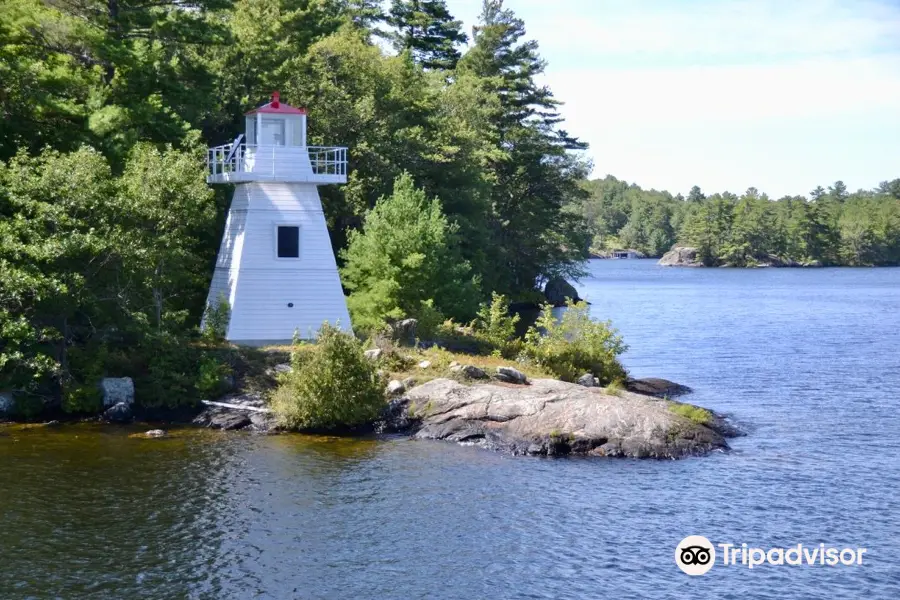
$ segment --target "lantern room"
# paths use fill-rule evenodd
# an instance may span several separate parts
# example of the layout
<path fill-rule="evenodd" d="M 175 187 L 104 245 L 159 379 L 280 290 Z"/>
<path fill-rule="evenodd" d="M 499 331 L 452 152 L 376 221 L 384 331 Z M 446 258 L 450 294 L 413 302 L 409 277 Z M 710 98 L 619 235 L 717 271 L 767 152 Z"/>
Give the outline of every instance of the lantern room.
<path fill-rule="evenodd" d="M 270 102 L 246 113 L 245 137 L 247 144 L 265 146 L 283 146 L 306 147 L 306 110 L 302 108 L 296 108 L 280 102 L 280 95 L 277 91 L 272 94 Z"/>
<path fill-rule="evenodd" d="M 282 103 L 278 91 L 272 93 L 271 101 L 250 111 L 245 114 L 245 131 L 231 143 L 210 148 L 207 159 L 209 170 L 207 181 L 211 183 L 234 183 L 264 181 L 319 184 L 346 183 L 347 167 L 346 147 L 307 146 L 307 110 Z"/>

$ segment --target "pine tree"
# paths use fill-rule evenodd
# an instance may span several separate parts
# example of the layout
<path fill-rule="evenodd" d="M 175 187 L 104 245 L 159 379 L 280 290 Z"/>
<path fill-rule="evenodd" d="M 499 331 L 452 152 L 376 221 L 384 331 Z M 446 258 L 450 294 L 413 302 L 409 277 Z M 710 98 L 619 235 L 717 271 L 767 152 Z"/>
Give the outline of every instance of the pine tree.
<path fill-rule="evenodd" d="M 460 56 L 457 46 L 464 43 L 467 39 L 461 28 L 461 21 L 454 19 L 447 9 L 445 0 L 393 0 L 387 22 L 397 30 L 390 36 L 397 51 L 409 51 L 415 61 L 427 70 L 451 70 L 455 68 Z"/>
<path fill-rule="evenodd" d="M 697 203 L 704 201 L 706 198 L 705 194 L 702 192 L 700 187 L 695 185 L 691 189 L 688 196 L 687 200 L 690 202 Z"/>
<path fill-rule="evenodd" d="M 492 239 L 488 253 L 493 263 L 490 270 L 497 289 L 505 294 L 517 296 L 529 291 L 543 278 L 556 275 L 574 275 L 580 272 L 580 261 L 586 258 L 589 234 L 576 210 L 567 210 L 566 205 L 587 195 L 579 184 L 587 171 L 587 165 L 581 157 L 567 151 L 585 149 L 586 145 L 560 129 L 559 103 L 548 88 L 534 82 L 545 68 L 535 41 L 522 41 L 525 31 L 523 22 L 510 10 L 504 9 L 502 0 L 485 0 L 479 26 L 474 29 L 474 45 L 460 61 L 457 71 L 458 82 L 473 78 L 495 100 L 486 133 L 491 148 L 484 161 L 492 184 L 491 197 L 493 216 L 490 224 Z"/>

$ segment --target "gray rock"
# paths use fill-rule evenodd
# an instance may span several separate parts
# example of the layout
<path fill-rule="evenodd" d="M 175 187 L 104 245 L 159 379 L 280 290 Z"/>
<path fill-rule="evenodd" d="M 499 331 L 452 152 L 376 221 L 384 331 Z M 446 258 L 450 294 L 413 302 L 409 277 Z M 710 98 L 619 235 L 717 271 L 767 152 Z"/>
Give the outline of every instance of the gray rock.
<path fill-rule="evenodd" d="M 422 361 L 418 363 L 418 367 L 422 369 L 427 369 L 431 367 L 431 361 L 427 360 L 422 360 Z"/>
<path fill-rule="evenodd" d="M 100 385 L 104 407 L 110 407 L 120 403 L 124 403 L 130 406 L 134 401 L 134 385 L 131 377 L 125 377 L 121 378 L 105 378 L 101 380 Z"/>
<path fill-rule="evenodd" d="M 449 367 L 452 371 L 455 367 L 459 367 L 461 365 L 456 361 L 452 361 L 449 366 Z"/>
<path fill-rule="evenodd" d="M 274 365 L 274 373 L 279 374 L 290 373 L 294 371 L 291 365 L 287 363 L 282 363 Z"/>
<path fill-rule="evenodd" d="M 698 249 L 693 247 L 681 246 L 675 246 L 661 257 L 657 264 L 663 266 L 690 266 L 692 267 L 703 266 Z"/>
<path fill-rule="evenodd" d="M 501 366 L 496 369 L 497 372 L 494 377 L 499 380 L 504 382 L 518 384 L 527 384 L 528 382 L 526 375 L 512 367 L 505 366 Z"/>
<path fill-rule="evenodd" d="M 386 390 L 387 394 L 392 396 L 401 394 L 405 392 L 405 386 L 401 381 L 397 380 L 391 380 L 388 384 Z"/>
<path fill-rule="evenodd" d="M 595 387 L 595 381 L 599 381 L 590 373 L 586 373 L 577 379 L 576 383 L 585 387 Z"/>
<path fill-rule="evenodd" d="M 276 418 L 274 414 L 270 413 L 250 412 L 249 416 L 251 423 L 249 429 L 259 433 L 268 433 L 276 431 L 278 427 Z"/>
<path fill-rule="evenodd" d="M 697 424 L 671 411 L 668 402 L 624 391 L 614 396 L 606 394 L 601 390 L 555 380 L 537 379 L 529 387 L 513 388 L 490 383 L 467 385 L 448 379 L 435 379 L 409 391 L 404 397 L 393 400 L 385 412 L 386 430 L 406 431 L 421 439 L 435 439 L 469 443 L 514 454 L 620 456 L 643 458 L 676 458 L 729 448 L 714 422 L 709 426 Z M 428 405 L 429 411 L 412 410 Z"/>
<path fill-rule="evenodd" d="M 450 372 L 457 373 L 462 372 L 463 368 L 463 366 L 458 364 L 451 364 L 449 368 Z"/>
<path fill-rule="evenodd" d="M 577 291 L 574 287 L 564 279 L 559 277 L 549 279 L 545 286 L 544 294 L 550 304 L 556 307 L 565 306 L 567 299 L 571 299 L 574 303 L 580 301 Z"/>
<path fill-rule="evenodd" d="M 208 406 L 193 420 L 193 424 L 213 429 L 230 430 L 239 430 L 250 426 L 252 422 L 249 411 L 231 409 L 215 406 Z"/>
<path fill-rule="evenodd" d="M 402 345 L 410 346 L 414 346 L 416 342 L 416 338 L 417 320 L 410 318 L 394 322 L 389 324 L 389 331 L 392 339 Z"/>
<path fill-rule="evenodd" d="M 478 367 L 471 365 L 466 365 L 462 367 L 462 371 L 465 376 L 472 379 L 485 379 L 488 377 L 485 371 Z"/>
<path fill-rule="evenodd" d="M 4 392 L 0 392 L 0 415 L 5 414 L 12 413 L 14 406 L 14 402 L 13 393 L 10 391 L 6 391 Z"/>
<path fill-rule="evenodd" d="M 378 348 L 374 348 L 364 352 L 365 357 L 369 360 L 373 361 L 377 361 L 383 354 L 382 350 Z"/>
<path fill-rule="evenodd" d="M 647 378 L 637 379 L 629 378 L 626 382 L 626 389 L 631 392 L 658 397 L 666 397 L 671 398 L 693 392 L 691 388 L 662 378 Z"/>
<path fill-rule="evenodd" d="M 123 402 L 120 402 L 105 410 L 102 416 L 103 420 L 113 423 L 128 423 L 132 421 L 133 417 L 131 406 Z"/>
<path fill-rule="evenodd" d="M 149 438 L 158 438 L 165 437 L 169 434 L 165 430 L 159 429 L 153 429 L 155 430 L 150 430 L 144 433 L 143 436 Z"/>

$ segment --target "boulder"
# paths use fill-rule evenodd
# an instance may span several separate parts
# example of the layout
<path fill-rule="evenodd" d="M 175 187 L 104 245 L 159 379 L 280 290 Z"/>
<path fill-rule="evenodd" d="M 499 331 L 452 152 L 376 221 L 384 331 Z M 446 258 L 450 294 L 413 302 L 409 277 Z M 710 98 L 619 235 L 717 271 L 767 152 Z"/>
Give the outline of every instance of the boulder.
<path fill-rule="evenodd" d="M 376 348 L 367 350 L 363 353 L 367 359 L 372 361 L 376 361 L 380 359 L 383 353 L 382 349 Z"/>
<path fill-rule="evenodd" d="M 485 379 L 488 377 L 485 371 L 477 366 L 469 365 L 464 365 L 461 370 L 463 374 L 467 377 L 471 379 Z"/>
<path fill-rule="evenodd" d="M 14 407 L 14 402 L 13 393 L 9 391 L 0 392 L 0 415 L 7 414 L 12 412 Z"/>
<path fill-rule="evenodd" d="M 586 388 L 576 384 L 546 379 L 534 380 L 530 387 L 509 387 L 490 383 L 467 385 L 448 379 L 435 379 L 419 386 L 402 397 L 392 400 L 385 412 L 383 430 L 406 432 L 420 439 L 434 439 L 465 443 L 516 454 L 553 455 L 578 454 L 596 456 L 675 458 L 702 454 L 729 447 L 715 424 L 701 425 L 671 411 L 669 402 L 625 391 L 611 396 L 599 388 Z"/>
<path fill-rule="evenodd" d="M 131 406 L 123 402 L 120 402 L 105 410 L 102 415 L 102 419 L 111 423 L 128 423 L 132 421 L 133 417 Z"/>
<path fill-rule="evenodd" d="M 548 302 L 556 307 L 566 306 L 567 299 L 571 299 L 574 303 L 580 301 L 577 291 L 571 284 L 561 277 L 553 277 L 545 284 L 544 294 Z"/>
<path fill-rule="evenodd" d="M 501 366 L 496 369 L 497 372 L 494 377 L 500 381 L 516 384 L 527 384 L 528 382 L 526 375 L 512 367 L 505 366 Z"/>
<path fill-rule="evenodd" d="M 427 360 L 423 360 L 418 363 L 418 367 L 422 369 L 427 369 L 431 367 L 431 361 Z"/>
<path fill-rule="evenodd" d="M 698 249 L 694 247 L 680 246 L 675 246 L 661 257 L 657 264 L 663 266 L 690 266 L 692 267 L 703 266 Z"/>
<path fill-rule="evenodd" d="M 249 411 L 231 409 L 218 406 L 208 406 L 192 421 L 196 425 L 213 429 L 230 430 L 239 430 L 250 426 L 252 422 Z"/>
<path fill-rule="evenodd" d="M 666 397 L 671 398 L 693 392 L 691 388 L 662 378 L 647 378 L 637 379 L 629 378 L 626 382 L 626 389 L 632 392 L 661 398 Z"/>
<path fill-rule="evenodd" d="M 250 411 L 249 416 L 251 423 L 249 429 L 255 432 L 262 433 L 269 433 L 274 432 L 278 429 L 277 420 L 273 413 L 251 412 Z"/>
<path fill-rule="evenodd" d="M 123 403 L 130 406 L 134 401 L 134 385 L 133 380 L 129 377 L 121 378 L 102 378 L 100 385 L 104 407 L 110 407 L 119 403 Z"/>
<path fill-rule="evenodd" d="M 576 382 L 579 385 L 586 387 L 594 387 L 596 378 L 590 373 L 586 373 L 578 378 Z"/>
<path fill-rule="evenodd" d="M 386 390 L 387 394 L 391 396 L 398 395 L 404 393 L 406 389 L 404 385 L 401 381 L 397 380 L 391 380 L 388 384 Z"/>
<path fill-rule="evenodd" d="M 416 338 L 417 320 L 412 318 L 392 322 L 388 325 L 391 338 L 399 344 L 407 346 L 414 346 L 416 343 Z"/>

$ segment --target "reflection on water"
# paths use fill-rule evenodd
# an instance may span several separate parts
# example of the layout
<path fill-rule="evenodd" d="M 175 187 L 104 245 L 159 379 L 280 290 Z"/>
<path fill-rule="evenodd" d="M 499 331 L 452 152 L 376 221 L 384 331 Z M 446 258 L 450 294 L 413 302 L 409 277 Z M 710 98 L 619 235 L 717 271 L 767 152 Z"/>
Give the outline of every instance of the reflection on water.
<path fill-rule="evenodd" d="M 900 422 L 895 391 L 900 388 L 900 344 L 896 335 L 900 310 L 900 270 L 735 271 L 659 269 L 645 261 L 597 261 L 578 291 L 590 299 L 595 316 L 612 319 L 631 347 L 624 360 L 635 376 L 661 375 L 695 387 L 694 401 L 735 415 L 753 434 L 735 441 L 732 454 L 677 461 L 512 458 L 473 448 L 398 438 L 358 440 L 308 436 L 261 436 L 180 429 L 163 439 L 129 438 L 134 429 L 88 425 L 45 427 L 0 426 L 0 598 L 440 598 L 755 597 L 898 597 L 896 549 L 899 545 Z M 868 547 L 867 563 L 860 568 L 799 567 L 744 570 L 717 566 L 701 579 L 684 576 L 673 563 L 674 546 L 688 534 L 704 535 L 715 542 L 777 546 L 824 543 Z"/>

